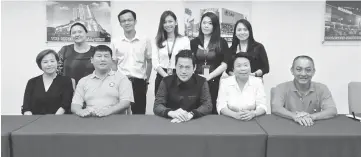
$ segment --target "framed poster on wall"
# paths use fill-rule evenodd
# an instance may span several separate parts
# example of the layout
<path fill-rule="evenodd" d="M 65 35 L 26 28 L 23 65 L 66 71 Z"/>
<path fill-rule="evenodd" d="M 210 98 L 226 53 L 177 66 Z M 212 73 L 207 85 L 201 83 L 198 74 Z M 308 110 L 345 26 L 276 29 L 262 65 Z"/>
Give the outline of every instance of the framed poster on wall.
<path fill-rule="evenodd" d="M 94 42 L 100 43 L 104 42 L 107 43 L 111 41 L 111 14 L 110 1 L 47 1 L 46 4 L 47 33 L 47 42 L 72 42 L 72 38 L 70 36 L 70 27 L 75 23 L 81 23 L 85 25 L 88 31 L 88 37 L 87 42 Z"/>
<path fill-rule="evenodd" d="M 326 1 L 325 17 L 324 34 L 324 41 L 361 41 L 361 1 Z"/>

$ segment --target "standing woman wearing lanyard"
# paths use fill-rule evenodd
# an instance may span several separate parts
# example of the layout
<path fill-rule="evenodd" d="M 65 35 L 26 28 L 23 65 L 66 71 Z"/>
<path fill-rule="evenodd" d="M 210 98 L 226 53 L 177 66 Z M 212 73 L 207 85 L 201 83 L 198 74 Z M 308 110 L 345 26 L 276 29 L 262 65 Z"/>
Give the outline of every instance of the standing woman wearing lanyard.
<path fill-rule="evenodd" d="M 175 72 L 175 57 L 180 50 L 190 49 L 190 42 L 188 38 L 179 34 L 178 29 L 177 17 L 173 12 L 168 10 L 163 12 L 160 18 L 159 26 L 157 35 L 153 43 L 152 48 L 153 48 L 152 55 L 152 63 L 154 68 L 157 72 L 155 83 L 155 94 L 156 96 L 159 85 L 163 78 L 169 75 L 173 75 Z"/>
<path fill-rule="evenodd" d="M 225 39 L 220 37 L 220 24 L 217 15 L 211 12 L 206 12 L 201 18 L 200 26 L 199 31 L 199 35 L 195 39 L 191 40 L 191 49 L 195 55 L 196 59 L 196 69 L 195 73 L 204 76 L 207 80 L 209 85 L 212 102 L 213 106 L 212 111 L 213 114 L 217 114 L 216 106 L 216 102 L 218 95 L 219 84 L 221 75 L 227 68 L 227 64 L 230 57 L 228 50 L 228 45 Z"/>

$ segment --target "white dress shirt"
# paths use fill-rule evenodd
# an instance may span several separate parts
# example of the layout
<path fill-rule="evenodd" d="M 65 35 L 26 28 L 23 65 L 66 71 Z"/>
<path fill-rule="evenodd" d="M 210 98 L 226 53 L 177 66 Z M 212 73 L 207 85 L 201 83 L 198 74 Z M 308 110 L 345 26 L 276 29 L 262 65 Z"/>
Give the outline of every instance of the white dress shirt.
<path fill-rule="evenodd" d="M 168 52 L 168 48 L 170 52 L 174 43 L 172 42 L 168 42 L 169 45 L 167 45 L 167 41 L 165 41 L 161 44 L 166 47 L 160 48 L 159 49 L 157 45 L 156 44 L 156 40 L 153 40 L 152 45 L 152 65 L 155 70 L 159 67 L 168 69 L 169 68 L 175 69 L 175 57 L 181 49 L 182 50 L 190 50 L 190 40 L 185 36 L 181 37 L 177 37 L 171 56 L 171 60 L 169 60 Z"/>
<path fill-rule="evenodd" d="M 128 76 L 142 79 L 146 79 L 147 78 L 146 73 L 146 60 L 152 58 L 152 54 L 151 43 L 146 37 L 141 37 L 136 35 L 133 39 L 129 40 L 125 37 L 124 36 L 119 39 L 115 39 L 111 44 L 111 46 L 113 53 L 113 60 L 118 60 L 118 71 L 123 73 L 124 75 Z"/>
<path fill-rule="evenodd" d="M 263 108 L 266 112 L 267 111 L 266 102 L 266 96 L 263 83 L 261 79 L 253 76 L 249 76 L 249 78 L 247 82 L 244 86 L 243 90 L 240 89 L 236 80 L 236 76 L 231 76 L 229 77 L 221 80 L 220 85 L 217 101 L 217 110 L 219 114 L 221 110 L 227 107 L 230 108 L 228 107 L 236 108 L 240 110 L 244 109 L 245 110 L 254 110 L 259 108 Z"/>

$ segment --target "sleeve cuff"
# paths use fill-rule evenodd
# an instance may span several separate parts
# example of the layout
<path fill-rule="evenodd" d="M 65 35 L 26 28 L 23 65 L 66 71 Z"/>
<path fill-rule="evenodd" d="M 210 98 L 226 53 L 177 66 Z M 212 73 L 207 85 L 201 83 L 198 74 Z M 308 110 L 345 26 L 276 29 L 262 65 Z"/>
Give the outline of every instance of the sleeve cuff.
<path fill-rule="evenodd" d="M 197 118 L 202 117 L 202 114 L 198 111 L 195 109 L 192 110 L 192 111 L 194 114 L 192 119 L 196 119 Z"/>
<path fill-rule="evenodd" d="M 166 109 L 164 112 L 164 117 L 168 118 L 172 118 L 167 114 L 172 110 L 170 109 Z"/>
<path fill-rule="evenodd" d="M 225 108 L 226 107 L 219 107 L 221 108 L 217 108 L 217 111 L 218 115 L 221 115 L 221 110 Z"/>
<path fill-rule="evenodd" d="M 157 72 L 158 72 L 157 69 L 157 68 L 161 66 L 158 64 L 154 65 L 153 64 L 153 69 Z"/>
<path fill-rule="evenodd" d="M 31 110 L 25 109 L 24 109 L 21 111 L 22 113 L 23 116 L 25 112 L 30 111 Z"/>
<path fill-rule="evenodd" d="M 267 114 L 267 107 L 264 105 L 260 105 L 256 107 L 256 109 L 260 108 L 264 109 Z"/>

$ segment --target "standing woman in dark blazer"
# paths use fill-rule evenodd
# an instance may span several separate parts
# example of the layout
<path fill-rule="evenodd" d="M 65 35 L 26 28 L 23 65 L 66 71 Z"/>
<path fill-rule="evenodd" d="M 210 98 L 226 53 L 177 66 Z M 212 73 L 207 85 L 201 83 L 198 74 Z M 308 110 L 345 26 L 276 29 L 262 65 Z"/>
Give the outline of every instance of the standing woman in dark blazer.
<path fill-rule="evenodd" d="M 266 74 L 269 73 L 269 64 L 267 54 L 264 47 L 261 43 L 255 41 L 253 35 L 252 27 L 250 23 L 246 20 L 242 19 L 237 21 L 234 27 L 234 29 L 232 43 L 230 50 L 233 56 L 240 52 L 245 52 L 250 56 L 251 70 L 251 75 L 258 77 L 262 77 Z M 229 66 L 228 66 L 227 73 L 232 73 Z"/>
<path fill-rule="evenodd" d="M 85 26 L 81 23 L 74 23 L 70 28 L 70 34 L 74 41 L 74 44 L 67 45 L 62 47 L 58 53 L 60 61 L 59 62 L 59 71 L 58 71 L 60 75 L 67 76 L 75 80 L 76 85 L 81 78 L 93 73 L 94 67 L 90 60 L 94 53 L 95 47 L 88 44 L 86 40 L 88 31 Z"/>
<path fill-rule="evenodd" d="M 48 49 L 39 53 L 36 58 L 36 62 L 38 66 L 44 73 L 29 80 L 26 86 L 23 102 L 22 111 L 21 109 L 22 114 L 27 115 L 50 114 L 55 114 L 60 115 L 65 113 L 69 113 L 73 94 L 73 90 L 72 83 L 70 77 L 58 75 L 57 72 L 57 67 L 59 59 L 57 54 L 54 50 Z"/>
<path fill-rule="evenodd" d="M 199 31 L 199 35 L 195 39 L 191 40 L 191 49 L 195 55 L 196 59 L 196 68 L 195 73 L 204 76 L 208 82 L 213 106 L 212 110 L 212 114 L 217 114 L 216 106 L 216 102 L 218 95 L 219 84 L 222 73 L 227 69 L 227 64 L 230 57 L 228 45 L 226 40 L 220 37 L 220 26 L 219 19 L 216 14 L 210 12 L 206 12 L 201 18 Z"/>

